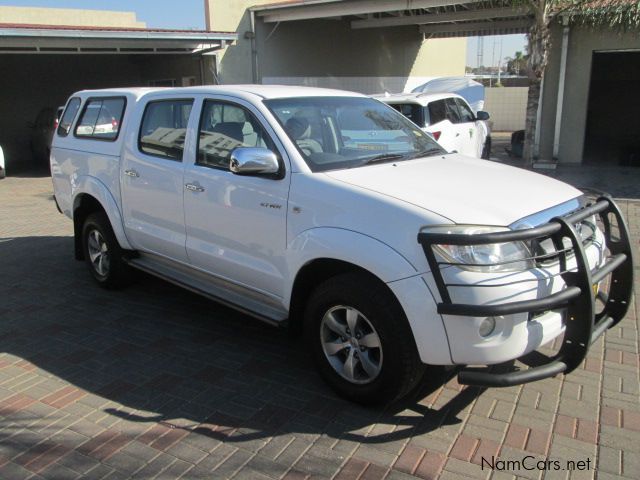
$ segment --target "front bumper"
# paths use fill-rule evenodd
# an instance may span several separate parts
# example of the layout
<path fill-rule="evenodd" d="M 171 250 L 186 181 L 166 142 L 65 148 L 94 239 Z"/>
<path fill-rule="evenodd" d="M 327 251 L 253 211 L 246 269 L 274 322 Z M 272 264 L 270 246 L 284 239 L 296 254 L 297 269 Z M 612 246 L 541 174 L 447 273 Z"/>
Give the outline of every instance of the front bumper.
<path fill-rule="evenodd" d="M 570 214 L 553 218 L 547 223 L 537 227 L 512 231 L 470 235 L 468 234 L 418 233 L 418 241 L 422 246 L 430 266 L 433 278 L 442 300 L 437 307 L 439 314 L 469 317 L 493 317 L 527 313 L 531 315 L 543 312 L 565 309 L 564 321 L 565 335 L 559 352 L 545 364 L 524 370 L 516 370 L 505 373 L 497 373 L 485 368 L 465 368 L 458 373 L 458 381 L 463 384 L 486 386 L 508 386 L 526 383 L 572 371 L 579 366 L 585 357 L 591 344 L 623 318 L 629 308 L 633 285 L 633 260 L 628 229 L 618 207 L 611 198 L 603 196 L 594 203 Z M 556 248 L 556 254 L 560 267 L 560 276 L 566 285 L 563 289 L 539 298 L 495 304 L 480 304 L 454 303 L 449 292 L 450 285 L 445 282 L 441 269 L 452 264 L 438 260 L 433 249 L 433 245 L 478 245 L 519 241 L 542 241 L 551 238 Z M 593 215 L 598 215 L 603 223 L 605 243 L 611 255 L 597 267 L 591 270 L 582 240 L 573 226 Z M 594 287 L 611 274 L 609 293 L 600 312 L 596 312 L 596 293 Z M 539 261 L 543 256 L 532 256 L 530 260 Z M 565 239 L 570 241 L 572 247 L 566 248 Z M 575 264 L 575 268 L 568 267 L 569 263 Z"/>

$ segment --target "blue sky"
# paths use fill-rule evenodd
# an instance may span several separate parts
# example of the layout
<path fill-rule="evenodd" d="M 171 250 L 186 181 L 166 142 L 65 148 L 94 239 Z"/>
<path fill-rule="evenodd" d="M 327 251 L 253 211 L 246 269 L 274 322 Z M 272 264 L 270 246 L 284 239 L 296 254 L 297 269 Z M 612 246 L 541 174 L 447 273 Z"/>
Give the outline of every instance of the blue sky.
<path fill-rule="evenodd" d="M 204 12 L 204 0 L 0 0 L 0 5 L 43 7 L 76 8 L 124 11 L 135 11 L 139 21 L 145 21 L 150 28 L 205 29 Z M 497 65 L 499 57 L 501 38 L 502 40 L 502 57 L 512 57 L 517 50 L 525 51 L 525 35 L 505 35 L 507 36 L 485 37 L 484 44 L 484 66 Z M 469 38 L 468 43 L 466 64 L 473 67 L 477 66 L 477 38 Z"/>
<path fill-rule="evenodd" d="M 139 21 L 145 21 L 150 28 L 205 29 L 204 10 L 204 0 L 0 0 L 0 5 L 5 6 L 44 7 L 71 8 L 126 11 L 135 11 Z M 69 23 L 73 23 L 71 18 Z"/>

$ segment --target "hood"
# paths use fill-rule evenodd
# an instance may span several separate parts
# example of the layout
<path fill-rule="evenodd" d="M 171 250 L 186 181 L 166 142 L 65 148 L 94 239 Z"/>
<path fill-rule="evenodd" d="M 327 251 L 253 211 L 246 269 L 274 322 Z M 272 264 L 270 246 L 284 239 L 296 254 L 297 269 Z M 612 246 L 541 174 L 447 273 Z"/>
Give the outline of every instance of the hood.
<path fill-rule="evenodd" d="M 443 216 L 458 224 L 469 224 L 507 226 L 520 219 L 580 196 L 582 192 L 569 185 L 546 176 L 515 167 L 455 154 L 447 155 L 326 172 L 329 177 L 343 182 L 401 200 Z"/>

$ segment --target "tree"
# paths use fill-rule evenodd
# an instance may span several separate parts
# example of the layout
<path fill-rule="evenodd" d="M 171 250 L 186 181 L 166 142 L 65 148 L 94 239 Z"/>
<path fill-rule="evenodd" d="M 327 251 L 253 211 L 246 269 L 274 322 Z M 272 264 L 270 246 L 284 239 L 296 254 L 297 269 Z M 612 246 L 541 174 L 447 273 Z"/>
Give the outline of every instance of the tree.
<path fill-rule="evenodd" d="M 527 106 L 525 129 L 525 141 L 523 157 L 529 163 L 534 161 L 533 149 L 537 125 L 536 124 L 540 93 L 542 79 L 547 65 L 549 52 L 551 47 L 550 30 L 552 23 L 561 17 L 566 17 L 571 24 L 578 24 L 596 27 L 609 27 L 624 30 L 640 28 L 640 2 L 636 0 L 515 0 L 511 2 L 513 6 L 527 6 L 533 13 L 533 23 L 528 34 L 528 63 L 527 67 L 530 83 Z"/>
<path fill-rule="evenodd" d="M 528 57 L 524 55 L 522 51 L 516 51 L 514 57 L 507 57 L 507 65 L 506 70 L 511 74 L 519 76 L 521 72 L 525 70 Z"/>

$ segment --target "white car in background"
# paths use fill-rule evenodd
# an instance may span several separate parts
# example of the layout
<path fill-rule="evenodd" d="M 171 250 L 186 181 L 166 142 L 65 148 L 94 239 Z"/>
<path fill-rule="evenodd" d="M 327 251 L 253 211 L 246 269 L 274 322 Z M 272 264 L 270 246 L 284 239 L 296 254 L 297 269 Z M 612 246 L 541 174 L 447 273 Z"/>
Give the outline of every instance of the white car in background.
<path fill-rule="evenodd" d="M 489 114 L 483 111 L 478 111 L 476 115 L 464 98 L 459 95 L 450 93 L 445 94 L 439 93 L 434 94 L 424 93 L 405 93 L 401 94 L 392 94 L 378 95 L 374 97 L 396 109 L 433 137 L 447 152 L 456 152 L 468 156 L 489 159 L 491 150 L 491 138 L 488 124 Z"/>

